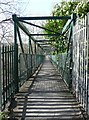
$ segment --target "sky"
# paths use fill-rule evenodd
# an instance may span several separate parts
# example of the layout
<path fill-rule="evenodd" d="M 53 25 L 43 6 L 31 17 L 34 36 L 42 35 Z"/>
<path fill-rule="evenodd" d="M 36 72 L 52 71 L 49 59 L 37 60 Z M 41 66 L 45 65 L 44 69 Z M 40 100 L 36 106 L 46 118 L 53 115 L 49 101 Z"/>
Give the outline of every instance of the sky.
<path fill-rule="evenodd" d="M 20 0 L 18 1 L 20 6 L 21 6 L 21 10 L 23 14 L 23 16 L 51 16 L 52 11 L 54 7 L 56 4 L 61 2 L 61 0 Z M 42 33 L 40 29 L 35 27 L 30 27 L 30 30 L 34 32 L 35 33 L 37 33 L 37 31 L 40 33 Z M 39 25 L 44 21 L 30 21 L 35 24 L 39 24 Z"/>
<path fill-rule="evenodd" d="M 55 4 L 60 3 L 61 0 L 4 0 L 4 2 L 6 2 L 11 1 L 8 3 L 11 3 L 9 4 L 13 6 L 6 5 L 2 4 L 2 6 L 0 10 L 1 10 L 0 13 L 0 19 L 1 17 L 0 21 L 4 20 L 5 19 L 12 18 L 12 13 L 15 14 L 14 13 L 21 16 L 29 16 L 27 17 L 32 16 L 50 16 L 52 12 L 53 8 Z M 6 11 L 6 14 L 3 14 L 2 10 L 8 11 L 8 10 L 12 12 L 10 15 L 9 13 L 8 15 Z M 3 31 L 1 26 L 0 31 L 0 37 L 3 36 Z M 35 25 L 36 23 L 38 24 L 42 24 L 40 23 L 44 21 L 34 21 Z M 5 29 L 7 33 L 7 29 L 6 28 L 9 28 L 7 27 L 6 26 L 5 24 Z M 0 2 L 4 3 L 3 2 L 3 0 L 0 0 Z M 32 28 L 33 32 L 34 31 L 36 30 Z M 13 31 L 9 29 L 8 29 L 8 30 Z M 8 26 L 10 25 L 8 24 L 7 24 Z"/>
<path fill-rule="evenodd" d="M 23 13 L 25 13 L 28 17 L 28 15 L 31 16 L 42 16 L 51 15 L 51 13 L 55 4 L 60 3 L 61 0 L 26 0 L 28 1 L 24 0 L 22 0 L 18 2 L 20 2 L 22 1 L 21 8 Z"/>

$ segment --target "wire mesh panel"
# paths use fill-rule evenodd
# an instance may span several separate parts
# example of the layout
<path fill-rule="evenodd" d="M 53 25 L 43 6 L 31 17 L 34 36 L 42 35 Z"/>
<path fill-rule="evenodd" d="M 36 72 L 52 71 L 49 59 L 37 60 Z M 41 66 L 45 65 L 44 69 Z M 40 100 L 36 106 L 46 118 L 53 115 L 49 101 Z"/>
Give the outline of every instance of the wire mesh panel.
<path fill-rule="evenodd" d="M 79 19 L 77 19 L 76 24 L 74 27 L 73 40 L 73 67 L 72 80 L 73 80 L 72 82 L 73 88 L 75 91 L 77 99 L 78 99 L 86 111 L 88 110 L 88 77 L 87 79 L 88 71 L 88 67 L 87 69 L 88 63 L 88 43 L 87 32 L 88 28 L 87 30 L 88 25 L 87 20 L 88 20 L 87 17 L 88 19 L 87 15 L 85 18 L 81 20 Z"/>
<path fill-rule="evenodd" d="M 56 64 L 54 65 L 58 66 L 58 59 L 57 61 L 58 57 L 57 55 L 51 55 L 50 58 L 53 64 Z"/>
<path fill-rule="evenodd" d="M 63 53 L 59 54 L 59 61 L 58 59 L 59 63 L 60 73 L 63 74 L 63 72 L 65 65 L 66 55 L 68 54 L 65 53 L 61 54 Z"/>
<path fill-rule="evenodd" d="M 70 77 L 71 79 L 70 74 L 70 53 L 64 52 L 66 53 L 60 53 L 58 56 L 58 68 L 63 80 L 67 83 L 68 87 L 70 84 Z"/>
<path fill-rule="evenodd" d="M 44 57 L 44 55 L 37 55 L 33 54 L 32 56 L 32 54 L 28 54 L 24 53 L 25 54 L 21 53 L 20 52 L 19 59 L 19 65 L 18 63 L 19 67 L 19 70 L 18 68 L 19 74 L 19 86 L 20 86 L 31 76 L 43 61 Z"/>
<path fill-rule="evenodd" d="M 31 60 L 30 57 L 31 59 L 31 55 L 27 55 L 27 54 L 20 53 L 19 58 L 19 71 L 18 69 L 19 73 L 19 81 L 20 87 L 28 77 L 28 72 L 31 68 L 31 65 L 29 64 Z M 31 74 L 30 72 L 29 77 Z"/>

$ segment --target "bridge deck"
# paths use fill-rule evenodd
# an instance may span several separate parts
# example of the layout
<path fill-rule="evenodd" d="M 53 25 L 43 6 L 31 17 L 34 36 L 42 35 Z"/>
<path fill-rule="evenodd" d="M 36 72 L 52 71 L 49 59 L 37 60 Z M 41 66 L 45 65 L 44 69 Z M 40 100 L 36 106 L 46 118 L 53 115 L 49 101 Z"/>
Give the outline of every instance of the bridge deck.
<path fill-rule="evenodd" d="M 22 87 L 20 91 L 16 96 L 17 103 L 17 107 L 14 110 L 14 116 L 18 118 L 20 119 L 18 120 L 57 120 L 83 120 L 83 117 L 80 110 L 79 104 L 75 99 L 73 95 L 69 92 L 69 90 L 66 85 L 61 78 L 61 77 L 55 68 L 50 62 L 48 59 L 46 59 L 42 67 L 31 86 L 30 87 L 31 81 L 31 79 L 28 80 Z"/>

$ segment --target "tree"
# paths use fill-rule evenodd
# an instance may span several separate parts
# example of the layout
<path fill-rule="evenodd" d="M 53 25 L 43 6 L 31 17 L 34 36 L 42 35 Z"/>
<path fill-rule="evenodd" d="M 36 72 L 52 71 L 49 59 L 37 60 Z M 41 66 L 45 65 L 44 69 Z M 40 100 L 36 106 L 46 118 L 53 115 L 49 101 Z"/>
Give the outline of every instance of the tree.
<path fill-rule="evenodd" d="M 87 14 L 89 11 L 89 1 L 87 0 L 81 0 L 83 1 L 79 2 L 75 10 L 75 11 L 80 18 L 83 18 L 86 14 L 87 16 Z"/>
<path fill-rule="evenodd" d="M 0 0 L 0 39 L 1 43 L 5 43 L 3 42 L 11 44 L 10 43 L 12 42 L 13 38 L 13 28 L 12 25 L 13 27 L 12 20 L 12 14 L 14 14 L 15 13 L 19 15 L 19 12 L 17 7 L 15 7 L 17 4 L 17 2 L 13 0 Z"/>
<path fill-rule="evenodd" d="M 74 2 L 68 1 L 70 2 L 63 1 L 59 4 L 57 4 L 55 5 L 53 10 L 52 13 L 53 16 L 68 16 L 74 13 L 76 13 L 78 17 L 79 16 L 81 18 L 85 16 L 87 13 L 88 11 L 89 13 L 89 4 L 88 0 L 84 1 L 86 0 L 79 2 Z M 60 21 L 54 20 L 47 20 L 45 25 L 43 26 L 50 30 L 54 31 L 54 33 L 57 32 L 61 32 L 64 26 L 67 21 L 68 20 L 58 20 Z M 65 52 L 66 48 L 67 48 L 67 44 L 65 40 L 65 39 L 62 38 L 64 37 L 52 37 L 48 40 L 53 39 L 57 40 L 56 41 L 56 43 L 52 43 L 53 47 L 54 45 L 58 54 L 58 52 L 60 48 L 60 52 Z M 44 32 L 48 34 L 50 34 L 50 31 L 46 30 Z"/>

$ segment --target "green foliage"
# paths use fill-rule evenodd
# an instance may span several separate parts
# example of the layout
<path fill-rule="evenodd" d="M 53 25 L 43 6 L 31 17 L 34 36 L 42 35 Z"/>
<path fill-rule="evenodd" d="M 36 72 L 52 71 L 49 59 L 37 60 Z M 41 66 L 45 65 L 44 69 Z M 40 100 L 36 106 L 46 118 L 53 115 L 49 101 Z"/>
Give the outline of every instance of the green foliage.
<path fill-rule="evenodd" d="M 74 10 L 75 10 L 77 5 L 78 5 L 79 2 L 70 2 L 62 1 L 61 4 L 56 4 L 54 7 L 53 11 L 52 12 L 52 16 L 68 16 L 72 14 L 73 12 L 74 14 Z M 45 27 L 54 31 L 54 32 L 58 32 L 61 31 L 61 30 L 65 24 L 67 20 L 59 20 L 61 21 L 57 20 L 48 20 L 45 25 Z M 48 31 L 45 32 L 50 33 Z"/>
<path fill-rule="evenodd" d="M 8 118 L 7 119 L 8 115 L 8 112 L 0 112 L 0 120 L 7 120 Z"/>
<path fill-rule="evenodd" d="M 52 13 L 53 16 L 69 16 L 74 13 L 76 13 L 78 17 L 79 16 L 81 18 L 83 18 L 87 13 L 88 11 L 89 13 L 89 4 L 88 0 L 84 1 L 86 0 L 78 2 L 74 2 L 68 1 L 70 2 L 63 1 L 60 3 L 55 5 L 53 10 Z M 53 33 L 57 33 L 56 32 L 60 33 L 62 30 L 64 26 L 67 21 L 68 20 L 47 20 L 45 25 L 43 26 L 46 28 L 50 30 L 55 31 Z M 58 51 L 63 52 L 65 52 L 67 47 L 67 43 L 66 43 L 65 39 L 58 37 L 54 37 L 54 36 L 49 39 L 49 40 L 51 39 L 56 40 L 56 43 L 52 43 L 52 45 L 56 48 L 56 52 L 54 50 L 53 55 L 54 53 L 58 53 Z M 44 32 L 48 34 L 49 34 L 53 32 L 49 32 L 51 31 L 45 30 Z"/>
<path fill-rule="evenodd" d="M 83 1 L 79 2 L 75 10 L 75 11 L 80 18 L 83 18 L 89 11 L 89 1 Z"/>

